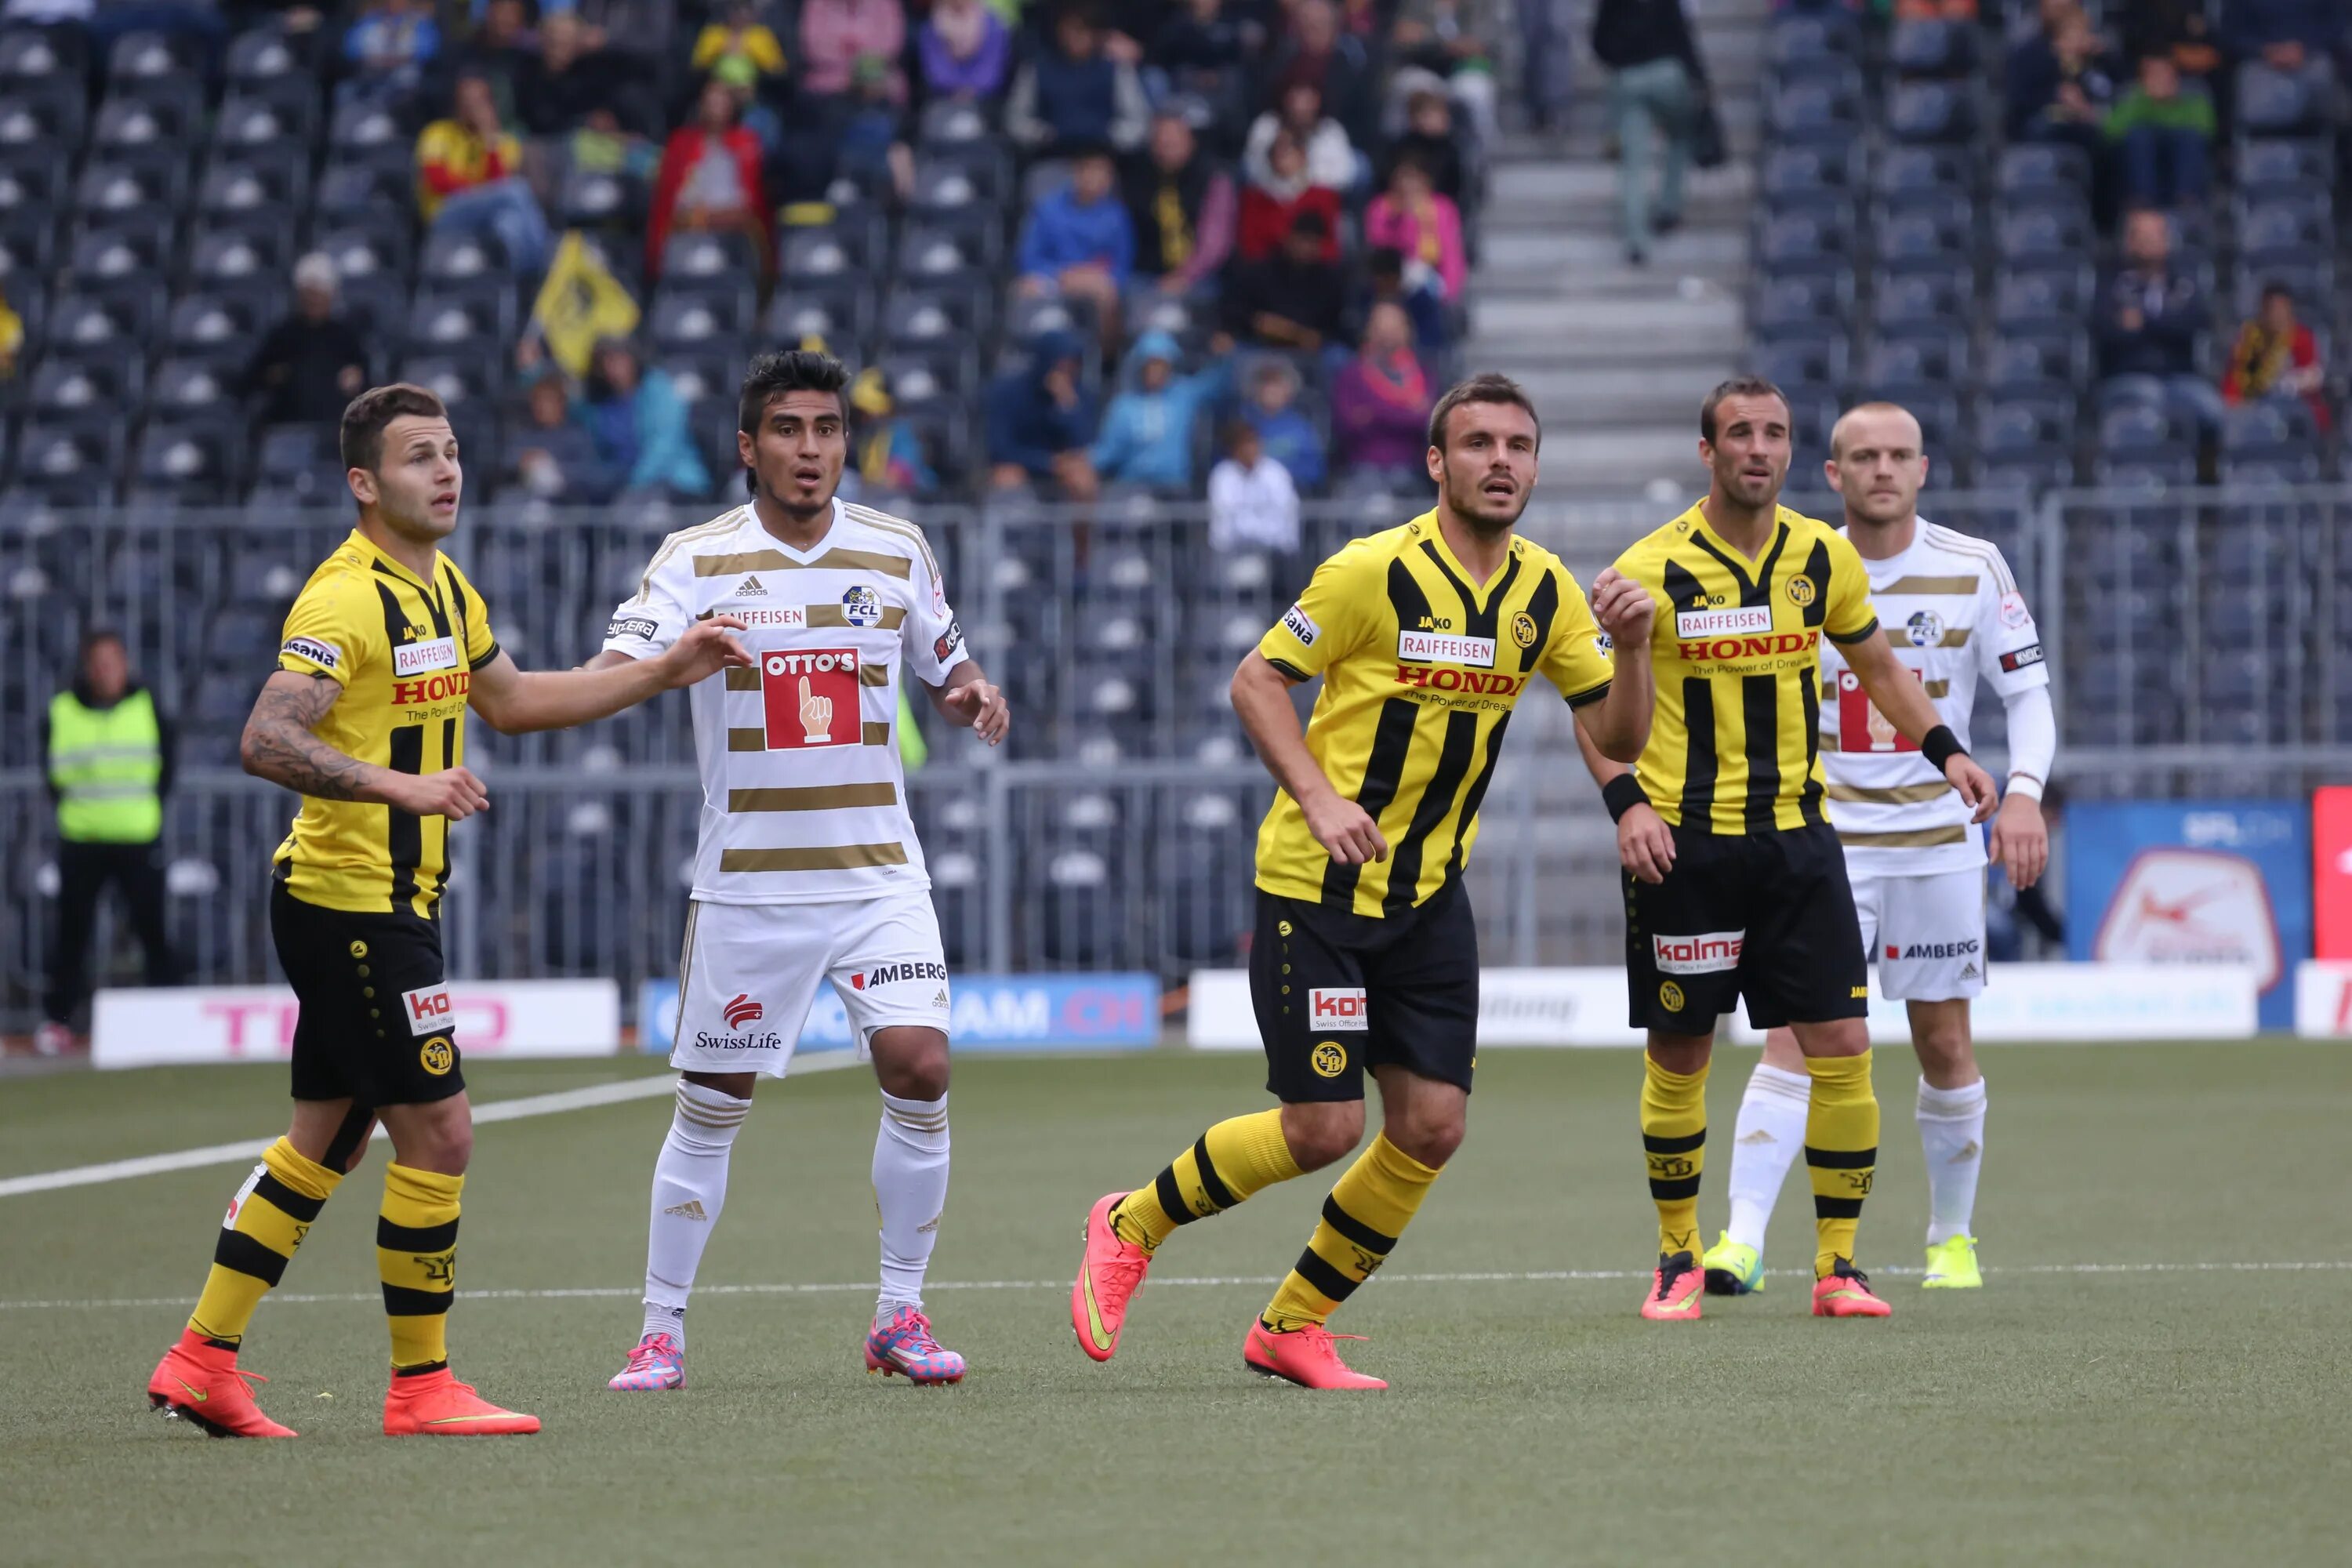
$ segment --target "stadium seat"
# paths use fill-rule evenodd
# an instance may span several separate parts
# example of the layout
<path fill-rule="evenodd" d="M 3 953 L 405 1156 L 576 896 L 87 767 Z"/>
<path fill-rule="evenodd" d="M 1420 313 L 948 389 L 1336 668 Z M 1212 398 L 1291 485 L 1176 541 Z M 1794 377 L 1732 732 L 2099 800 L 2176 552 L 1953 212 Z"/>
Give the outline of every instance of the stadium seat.
<path fill-rule="evenodd" d="M 188 185 L 184 157 L 163 162 L 141 163 L 92 155 L 76 184 L 75 205 L 80 214 L 110 218 L 134 214 L 168 218 L 183 205 Z"/>
<path fill-rule="evenodd" d="M 1930 189 L 1964 192 L 1973 184 L 1974 164 L 1959 149 L 1932 145 L 1895 144 L 1885 145 L 1879 153 L 1872 167 L 1871 188 L 1879 200 L 1899 199 L 1907 192 Z"/>
<path fill-rule="evenodd" d="M 1748 363 L 1753 371 L 1776 384 L 1793 396 L 1799 390 L 1833 391 L 1846 380 L 1847 342 L 1843 332 L 1809 337 L 1789 337 L 1757 341 L 1748 349 Z"/>
<path fill-rule="evenodd" d="M 1936 18 L 1900 20 L 1894 25 L 1888 37 L 1887 59 L 1898 76 L 1907 78 L 1950 78 L 1967 75 L 1974 69 L 1977 58 L 1977 28 L 1975 25 Z"/>
<path fill-rule="evenodd" d="M 75 416 L 95 412 L 121 413 L 134 404 L 138 395 L 140 360 L 128 353 L 121 358 L 78 361 L 57 355 L 48 356 L 34 371 L 25 395 L 26 409 L 36 417 Z"/>
<path fill-rule="evenodd" d="M 79 30 L 11 26 L 0 30 L 0 80 L 12 94 L 37 81 L 81 78 L 88 66 L 86 37 Z"/>
<path fill-rule="evenodd" d="M 1972 266 L 1975 253 L 1973 216 L 1965 203 L 1951 206 L 1939 199 L 1925 199 L 1882 214 L 1875 225 L 1880 266 L 1892 272 L 1924 271 L 1942 273 Z"/>
<path fill-rule="evenodd" d="M 474 279 L 470 285 L 452 279 L 419 286 L 409 310 L 404 340 L 410 353 L 501 358 L 514 340 L 516 308 L 513 293 L 502 276 Z"/>
<path fill-rule="evenodd" d="M 282 294 L 292 266 L 292 233 L 284 227 L 247 225 L 201 227 L 191 243 L 185 272 L 187 279 L 204 289 L 236 291 L 265 286 L 274 296 Z"/>
<path fill-rule="evenodd" d="M 1777 147 L 1765 153 L 1759 191 L 1767 203 L 1777 204 L 1790 198 L 1822 195 L 1852 196 L 1858 190 L 1864 149 L 1858 143 L 1841 148 L 1823 143 Z"/>
<path fill-rule="evenodd" d="M 164 336 L 172 354 L 225 366 L 241 366 L 272 321 L 266 304 L 251 296 L 205 291 L 187 294 L 172 306 Z"/>
<path fill-rule="evenodd" d="M 131 292 L 148 295 L 169 291 L 170 279 L 164 276 L 165 244 L 152 229 L 106 227 L 84 230 L 75 237 L 67 260 L 78 291 L 110 299 Z"/>
<path fill-rule="evenodd" d="M 1750 310 L 1750 326 L 1759 338 L 1809 337 L 1842 325 L 1852 307 L 1854 292 L 1853 273 L 1843 269 L 1769 277 L 1759 289 Z"/>
<path fill-rule="evenodd" d="M 331 161 L 320 173 L 314 199 L 316 219 L 329 224 L 343 226 L 380 221 L 412 222 L 415 207 L 410 181 L 404 167 L 381 168 L 356 162 Z"/>
<path fill-rule="evenodd" d="M 983 331 L 987 314 L 987 300 L 975 291 L 901 287 L 893 291 L 885 311 L 882 328 L 885 344 L 892 352 L 906 350 L 920 352 L 960 340 L 969 340 Z"/>
<path fill-rule="evenodd" d="M 1851 13 L 1835 10 L 1818 10 L 1808 12 L 1779 12 L 1770 17 L 1765 38 L 1765 61 L 1771 75 L 1783 76 L 1815 68 L 1826 61 L 1854 58 L 1861 47 L 1861 34 Z"/>
<path fill-rule="evenodd" d="M 1783 84 L 1766 98 L 1765 124 L 1772 139 L 1781 143 L 1824 142 L 1848 144 L 1856 133 L 1859 116 L 1859 89 L 1840 82 L 1811 80 Z"/>
<path fill-rule="evenodd" d="M 660 354 L 699 353 L 740 342 L 751 332 L 756 314 L 755 297 L 747 279 L 731 291 L 677 292 L 666 286 L 655 299 L 648 323 L 649 337 Z"/>
<path fill-rule="evenodd" d="M 859 277 L 845 275 L 821 284 L 805 282 L 776 292 L 763 318 L 763 330 L 779 342 L 796 343 L 814 338 L 842 352 L 853 352 L 873 337 L 877 311 L 874 289 Z"/>
<path fill-rule="evenodd" d="M 1761 222 L 1756 246 L 1756 257 L 1768 271 L 1788 263 L 1850 256 L 1858 243 L 1855 228 L 1850 218 L 1842 221 L 1838 217 L 1803 213 L 1766 214 Z"/>
<path fill-rule="evenodd" d="M 506 255 L 495 238 L 464 234 L 429 234 L 416 263 L 416 279 L 423 285 L 467 288 L 488 282 L 504 282 L 510 271 Z"/>
<path fill-rule="evenodd" d="M 2002 149 L 1995 186 L 2002 198 L 2044 200 L 2084 195 L 2090 188 L 2092 172 L 2088 155 L 2080 146 L 2057 142 L 2018 142 Z"/>
<path fill-rule="evenodd" d="M 2250 137 L 2238 143 L 2236 190 L 2242 198 L 2256 201 L 2272 196 L 2295 197 L 2312 194 L 2326 195 L 2330 182 L 2332 154 L 2326 141 L 2315 139 Z"/>
<path fill-rule="evenodd" d="M 2163 407 L 2149 404 L 2127 401 L 2105 410 L 2098 423 L 2098 441 L 2102 458 L 2137 462 L 2173 453 L 2176 436 Z"/>
<path fill-rule="evenodd" d="M 77 78 L 40 77 L 9 81 L 5 93 L 0 93 L 0 149 L 23 148 L 40 150 L 52 158 L 71 158 L 85 139 L 88 113 L 83 88 Z"/>
<path fill-rule="evenodd" d="M 151 411 L 172 415 L 198 415 L 215 411 L 235 411 L 237 386 L 235 374 L 222 366 L 201 360 L 166 359 L 157 365 L 150 383 L 147 404 Z"/>
<path fill-rule="evenodd" d="M 224 79 L 239 88 L 259 87 L 290 79 L 310 85 L 311 80 L 279 26 L 268 23 L 248 28 L 232 39 L 225 52 L 222 66 Z"/>
<path fill-rule="evenodd" d="M 1926 143 L 1951 143 L 1966 141 L 1974 135 L 1977 124 L 1976 108 L 1970 89 L 1956 83 L 1934 80 L 1910 80 L 1895 83 L 1887 99 L 1886 129 L 1889 137 L 1901 142 Z"/>
<path fill-rule="evenodd" d="M 121 464 L 124 427 L 118 410 L 92 410 L 73 417 L 28 418 L 18 439 L 15 468 L 16 486 L 53 505 L 104 503 L 115 498 Z"/>
<path fill-rule="evenodd" d="M 746 286 L 756 288 L 761 270 L 761 259 L 749 237 L 739 234 L 678 233 L 667 238 L 661 260 L 661 281 L 663 289 L 697 292 L 735 292 Z"/>
<path fill-rule="evenodd" d="M 2071 393 L 2084 384 L 2089 370 L 2088 337 L 2079 329 L 2044 333 L 2006 333 L 1992 340 L 1988 348 L 1983 383 L 1985 390 L 1997 397 L 2059 392 Z"/>
<path fill-rule="evenodd" d="M 1948 268 L 1882 274 L 1874 283 L 1872 318 L 1874 328 L 1882 338 L 1940 338 L 1957 332 L 1964 335 L 1971 329 L 1974 312 L 1973 280 L 1965 270 Z"/>
<path fill-rule="evenodd" d="M 2093 242 L 2087 214 L 2058 207 L 2032 206 L 1999 212 L 1995 224 L 1996 247 L 2003 267 L 2008 270 L 2078 266 L 2092 253 Z"/>
<path fill-rule="evenodd" d="M 113 298 L 76 292 L 60 297 L 51 308 L 45 343 L 48 354 L 72 359 L 113 358 L 123 353 L 142 353 L 151 333 L 157 309 L 157 297 L 152 292 L 128 292 Z"/>
<path fill-rule="evenodd" d="M 241 423 L 217 417 L 151 420 L 142 439 L 133 482 L 133 495 L 143 499 L 184 506 L 215 505 L 231 499 L 244 445 Z"/>
<path fill-rule="evenodd" d="M 951 288 L 993 287 L 998 262 L 998 231 L 989 226 L 956 226 L 933 220 L 910 219 L 903 229 L 895 259 L 895 275 L 899 280 L 922 288 Z"/>
<path fill-rule="evenodd" d="M 2241 134 L 2249 137 L 2295 136 L 2315 128 L 2322 119 L 2321 109 L 2304 77 L 2279 70 L 2259 62 L 2251 61 L 2240 66 L 2235 82 L 2237 124 Z"/>
<path fill-rule="evenodd" d="M 114 95 L 102 101 L 89 132 L 89 146 L 97 154 L 136 160 L 159 152 L 173 159 L 184 160 L 191 153 L 202 102 L 199 91 L 175 92 L 152 91 L 149 97 Z"/>

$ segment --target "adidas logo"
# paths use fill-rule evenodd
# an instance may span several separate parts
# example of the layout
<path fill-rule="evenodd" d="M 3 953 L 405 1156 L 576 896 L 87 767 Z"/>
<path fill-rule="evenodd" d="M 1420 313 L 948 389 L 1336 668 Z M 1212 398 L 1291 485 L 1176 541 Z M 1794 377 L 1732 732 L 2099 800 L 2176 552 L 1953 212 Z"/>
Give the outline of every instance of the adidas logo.
<path fill-rule="evenodd" d="M 949 1009 L 950 1004 L 947 994 L 943 987 L 936 994 L 932 1006 L 943 1010 Z"/>
<path fill-rule="evenodd" d="M 1961 973 L 1961 978 L 1965 980 L 1974 980 L 1979 978 L 1979 972 L 1976 964 L 1972 962 L 1965 965 Z"/>
<path fill-rule="evenodd" d="M 685 1203 L 664 1209 L 665 1214 L 675 1215 L 698 1223 L 707 1223 L 708 1217 L 698 1200 L 689 1199 Z"/>
<path fill-rule="evenodd" d="M 767 591 L 755 575 L 746 577 L 739 586 L 736 595 L 742 597 L 767 596 Z"/>
<path fill-rule="evenodd" d="M 1980 1145 L 1972 1140 L 1954 1155 L 1951 1163 L 1957 1164 L 1977 1159 L 1980 1153 Z"/>
<path fill-rule="evenodd" d="M 1778 1142 L 1769 1131 L 1759 1128 L 1748 1134 L 1737 1138 L 1736 1142 L 1740 1145 L 1757 1145 L 1772 1143 Z"/>

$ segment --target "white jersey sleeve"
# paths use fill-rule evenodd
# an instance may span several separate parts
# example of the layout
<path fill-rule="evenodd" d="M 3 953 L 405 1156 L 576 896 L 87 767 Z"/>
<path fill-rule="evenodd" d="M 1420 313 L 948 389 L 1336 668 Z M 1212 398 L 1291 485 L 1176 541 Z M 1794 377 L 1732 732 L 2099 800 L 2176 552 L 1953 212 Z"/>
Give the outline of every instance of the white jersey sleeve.
<path fill-rule="evenodd" d="M 692 619 L 692 557 L 681 533 L 667 537 L 640 580 L 639 591 L 616 607 L 606 629 L 601 651 L 619 652 L 635 658 L 654 658 L 669 650 Z"/>
<path fill-rule="evenodd" d="M 1976 652 L 1980 677 L 2004 700 L 2026 689 L 2048 686 L 2049 677 L 2037 628 L 2030 610 L 1998 548 L 1986 542 L 1990 569 L 1980 580 Z"/>
<path fill-rule="evenodd" d="M 943 686 L 950 672 L 968 657 L 962 629 L 950 604 L 935 559 L 926 546 L 913 563 L 912 604 L 902 627 L 902 668 L 927 687 Z"/>

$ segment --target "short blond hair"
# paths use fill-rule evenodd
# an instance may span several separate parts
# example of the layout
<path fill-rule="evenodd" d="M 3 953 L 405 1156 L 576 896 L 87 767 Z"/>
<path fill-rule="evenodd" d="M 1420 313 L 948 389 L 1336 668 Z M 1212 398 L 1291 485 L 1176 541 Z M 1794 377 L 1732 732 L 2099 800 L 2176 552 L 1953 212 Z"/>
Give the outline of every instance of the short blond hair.
<path fill-rule="evenodd" d="M 1842 414 L 1832 427 L 1830 437 L 1830 454 L 1832 461 L 1842 458 L 1843 442 L 1850 422 L 1861 416 L 1891 414 L 1899 416 L 1910 421 L 1915 431 L 1919 431 L 1919 446 L 1924 452 L 1924 433 L 1916 416 L 1904 405 L 1889 401 L 1873 401 L 1858 405 Z"/>

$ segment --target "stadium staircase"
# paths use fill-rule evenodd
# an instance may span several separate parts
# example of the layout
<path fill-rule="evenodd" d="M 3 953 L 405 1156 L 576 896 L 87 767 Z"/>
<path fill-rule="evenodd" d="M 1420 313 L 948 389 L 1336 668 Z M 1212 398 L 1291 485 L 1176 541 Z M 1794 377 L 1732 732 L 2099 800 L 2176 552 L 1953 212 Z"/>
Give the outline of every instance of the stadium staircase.
<path fill-rule="evenodd" d="M 1590 55 L 1591 0 L 1572 0 L 1573 83 L 1567 135 L 1507 134 L 1494 166 L 1465 366 L 1503 371 L 1528 385 L 1547 418 L 1542 490 L 1548 500 L 1637 497 L 1660 479 L 1684 497 L 1696 480 L 1693 420 L 1702 392 L 1738 368 L 1746 339 L 1744 311 L 1750 206 L 1759 123 L 1758 86 L 1769 0 L 1700 0 L 1696 23 L 1733 157 L 1725 168 L 1692 174 L 1682 229 L 1654 244 L 1647 267 L 1627 265 L 1617 229 L 1617 165 L 1608 152 L 1608 73 Z"/>

